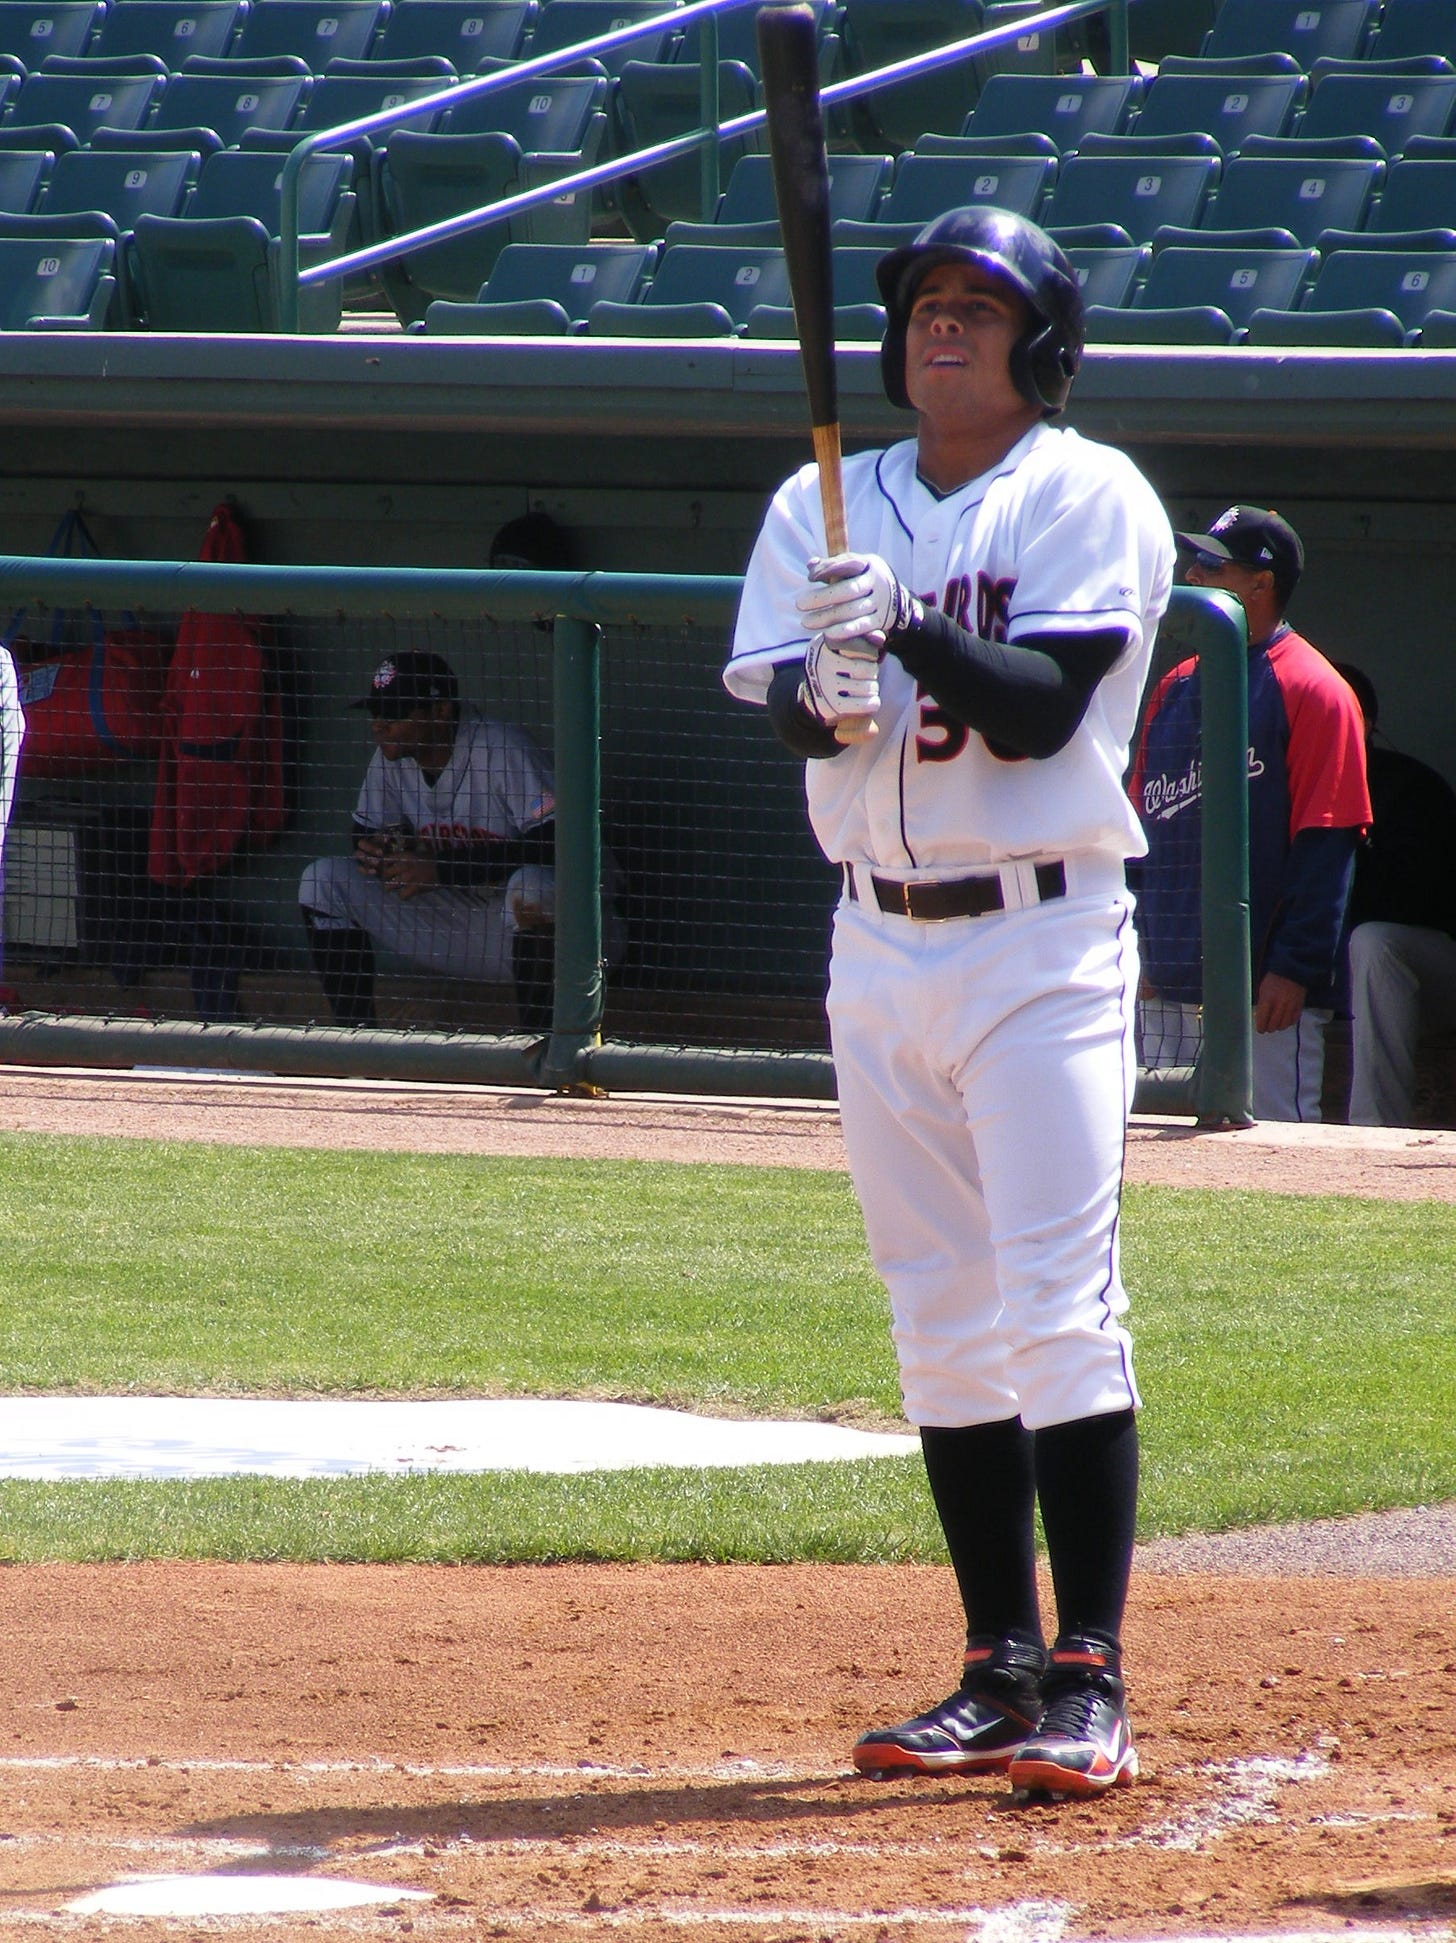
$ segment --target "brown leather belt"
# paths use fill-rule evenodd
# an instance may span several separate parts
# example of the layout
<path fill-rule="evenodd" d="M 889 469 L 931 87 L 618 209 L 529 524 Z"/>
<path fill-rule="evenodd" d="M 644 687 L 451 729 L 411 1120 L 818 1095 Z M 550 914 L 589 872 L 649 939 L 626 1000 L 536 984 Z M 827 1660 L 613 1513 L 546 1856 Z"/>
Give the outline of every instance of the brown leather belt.
<path fill-rule="evenodd" d="M 845 893 L 851 901 L 859 901 L 857 878 L 867 877 L 880 910 L 888 914 L 907 917 L 918 922 L 936 922 L 992 914 L 1006 909 L 1000 875 L 980 875 L 944 880 L 902 882 L 844 865 Z M 1065 864 L 1060 860 L 1035 866 L 1034 874 L 1039 900 L 1044 902 L 1067 895 Z"/>

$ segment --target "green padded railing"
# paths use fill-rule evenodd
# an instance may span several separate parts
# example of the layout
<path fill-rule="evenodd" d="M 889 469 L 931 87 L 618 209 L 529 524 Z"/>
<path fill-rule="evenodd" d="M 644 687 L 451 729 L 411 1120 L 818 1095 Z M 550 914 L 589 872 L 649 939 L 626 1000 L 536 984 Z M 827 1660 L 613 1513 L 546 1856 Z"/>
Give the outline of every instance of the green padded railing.
<path fill-rule="evenodd" d="M 0 1062 L 24 1064 L 141 1065 L 488 1084 L 830 1098 L 835 1086 L 828 1054 L 603 1044 L 599 654 L 603 627 L 696 625 L 729 634 L 742 582 L 736 577 L 260 566 L 0 556 L 0 612 L 30 604 L 169 615 L 190 609 L 256 614 L 548 622 L 553 636 L 553 725 L 557 807 L 557 948 L 552 1030 L 544 1044 L 471 1033 L 64 1017 L 31 1011 L 0 1018 Z M 1247 846 L 1245 633 L 1240 609 L 1223 595 L 1176 589 L 1160 639 L 1180 656 L 1198 654 L 1204 665 L 1204 853 L 1205 1043 L 1197 1069 L 1141 1076 L 1139 1109 L 1194 1113 L 1207 1124 L 1246 1124 L 1251 1096 Z"/>

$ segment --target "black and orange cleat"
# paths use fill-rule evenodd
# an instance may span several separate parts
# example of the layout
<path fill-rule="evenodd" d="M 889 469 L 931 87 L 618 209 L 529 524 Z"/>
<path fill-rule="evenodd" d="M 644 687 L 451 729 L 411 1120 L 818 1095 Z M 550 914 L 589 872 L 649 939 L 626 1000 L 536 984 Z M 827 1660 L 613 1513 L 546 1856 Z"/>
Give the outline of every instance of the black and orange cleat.
<path fill-rule="evenodd" d="M 956 1692 L 924 1714 L 892 1727 L 867 1733 L 851 1751 L 855 1769 L 873 1779 L 907 1776 L 1003 1772 L 1033 1731 L 1041 1710 L 1040 1677 L 1046 1659 L 1042 1647 L 1021 1641 L 977 1638 L 968 1643 L 963 1682 Z"/>
<path fill-rule="evenodd" d="M 1119 1654 L 1109 1644 L 1068 1635 L 1055 1643 L 1042 1685 L 1044 1704 L 1039 1724 L 1009 1764 L 1009 1779 L 1019 1801 L 1096 1797 L 1114 1787 L 1131 1786 L 1138 1776 L 1138 1758 L 1126 1712 Z"/>

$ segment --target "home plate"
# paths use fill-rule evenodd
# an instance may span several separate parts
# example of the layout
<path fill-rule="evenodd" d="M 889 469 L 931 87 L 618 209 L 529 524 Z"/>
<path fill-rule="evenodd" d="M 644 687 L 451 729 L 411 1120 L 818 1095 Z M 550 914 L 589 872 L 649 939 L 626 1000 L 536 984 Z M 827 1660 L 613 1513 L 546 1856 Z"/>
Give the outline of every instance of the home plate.
<path fill-rule="evenodd" d="M 337 1879 L 284 1876 L 220 1874 L 153 1878 L 112 1885 L 65 1905 L 65 1913 L 185 1917 L 325 1910 L 431 1899 L 430 1892 Z"/>
<path fill-rule="evenodd" d="M 0 1438 L 0 1478 L 48 1480 L 181 1479 L 241 1475 L 305 1478 L 422 1472 L 472 1473 L 511 1470 L 565 1474 L 662 1466 L 695 1468 L 805 1463 L 907 1455 L 920 1449 L 917 1437 L 814 1422 L 722 1419 L 621 1403 L 562 1400 L 301 1400 L 126 1396 L 7 1398 Z"/>

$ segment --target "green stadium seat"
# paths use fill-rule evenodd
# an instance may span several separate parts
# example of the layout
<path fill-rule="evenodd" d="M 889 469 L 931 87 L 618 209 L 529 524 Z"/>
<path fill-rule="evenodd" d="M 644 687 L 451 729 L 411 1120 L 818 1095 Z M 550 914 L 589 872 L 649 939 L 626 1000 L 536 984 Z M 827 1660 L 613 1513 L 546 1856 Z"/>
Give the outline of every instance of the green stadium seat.
<path fill-rule="evenodd" d="M 1307 82 L 1300 75 L 1262 75 L 1235 77 L 1219 74 L 1166 74 L 1158 74 L 1150 83 L 1130 131 L 1139 138 L 1163 138 L 1193 131 L 1209 133 L 1227 157 L 1238 152 L 1250 134 L 1283 135 L 1289 133 L 1308 93 Z"/>
<path fill-rule="evenodd" d="M 670 19 L 678 0 L 544 0 L 527 51 L 530 59 L 561 52 L 627 26 L 658 22 L 657 28 L 604 53 L 564 63 L 556 72 L 616 76 L 627 61 L 667 62 L 673 58 L 680 32 Z"/>
<path fill-rule="evenodd" d="M 312 73 L 321 73 L 335 58 L 358 59 L 366 55 L 387 7 L 387 0 L 254 0 L 230 53 L 241 60 L 287 55 L 302 59 Z"/>
<path fill-rule="evenodd" d="M 27 214 L 34 209 L 54 165 L 54 157 L 47 151 L 28 150 L 0 151 L 0 211 L 13 214 Z"/>
<path fill-rule="evenodd" d="M 1441 54 L 1456 63 L 1456 0 L 1385 0 L 1376 35 L 1370 49 L 1371 58 L 1377 60 L 1427 54 Z"/>
<path fill-rule="evenodd" d="M 909 150 L 926 130 L 950 133 L 959 130 L 976 101 L 982 78 L 975 57 L 968 55 L 926 73 L 857 98 L 848 103 L 849 119 L 858 145 L 864 152 Z M 846 0 L 840 22 L 846 72 L 860 75 L 978 33 L 984 25 L 982 0 Z"/>
<path fill-rule="evenodd" d="M 175 152 L 196 151 L 204 160 L 224 146 L 221 138 L 215 130 L 200 125 L 158 130 L 150 121 L 142 131 L 101 127 L 95 130 L 88 146 L 91 151 L 114 150 L 134 151 L 142 140 L 152 150 Z"/>
<path fill-rule="evenodd" d="M 1394 348 L 1413 342 L 1429 310 L 1456 307 L 1456 251 L 1341 250 L 1325 258 L 1302 307 L 1298 311 L 1256 310 L 1250 320 L 1247 342 L 1260 346 L 1342 346 L 1348 348 Z"/>
<path fill-rule="evenodd" d="M 0 235 L 24 239 L 104 239 L 116 245 L 111 273 L 115 279 L 110 323 L 128 328 L 136 322 L 137 310 L 126 272 L 125 243 L 142 214 L 175 215 L 182 207 L 199 173 L 201 158 L 196 152 L 141 150 L 115 152 L 77 149 L 60 156 L 32 214 L 0 215 Z"/>
<path fill-rule="evenodd" d="M 423 322 L 425 333 L 461 335 L 567 335 L 584 327 L 592 305 L 598 301 L 637 302 L 655 266 L 658 254 L 655 244 L 600 242 L 586 245 L 512 244 L 503 250 L 474 304 L 438 300 L 427 307 Z"/>
<path fill-rule="evenodd" d="M 536 0 L 397 0 L 371 49 L 372 58 L 403 59 L 432 54 L 446 57 L 461 76 L 473 74 L 483 66 L 517 59 L 537 12 Z"/>
<path fill-rule="evenodd" d="M 993 157 L 928 155 L 909 152 L 900 158 L 891 187 L 871 221 L 833 221 L 831 228 L 835 247 L 892 247 L 894 240 L 908 239 L 936 217 L 953 208 L 986 204 L 1036 218 L 1059 171 L 1057 158 L 1043 155 Z"/>
<path fill-rule="evenodd" d="M 20 238 L 0 236 L 0 330 L 101 330 L 112 306 L 115 289 L 114 267 L 116 247 L 113 239 Z"/>
<path fill-rule="evenodd" d="M 1389 158 L 1401 153 L 1412 136 L 1447 134 L 1456 113 L 1456 73 L 1442 75 L 1346 73 L 1327 74 L 1318 80 L 1297 132 L 1301 140 L 1362 133 L 1376 140 Z"/>
<path fill-rule="evenodd" d="M 832 259 L 834 335 L 837 341 L 870 341 L 878 343 L 885 333 L 886 313 L 874 273 L 883 253 L 874 249 L 846 248 L 834 250 Z M 793 339 L 798 335 L 792 304 L 760 304 L 750 311 L 743 330 L 744 338 Z"/>
<path fill-rule="evenodd" d="M 1197 56 L 1217 13 L 1218 0 L 1140 0 L 1129 9 L 1128 23 L 1130 56 L 1134 61 L 1145 62 L 1155 67 L 1169 56 Z"/>
<path fill-rule="evenodd" d="M 1363 228 L 1367 212 L 1386 175 L 1384 163 L 1367 159 L 1334 158 L 1326 160 L 1243 155 L 1227 163 L 1215 197 L 1199 225 L 1202 229 L 1237 230 L 1271 227 L 1284 233 L 1288 243 L 1314 247 L 1321 232 L 1332 227 L 1350 229 Z"/>
<path fill-rule="evenodd" d="M 491 96 L 501 128 L 488 134 L 422 134 L 404 130 L 390 137 L 379 167 L 379 207 L 394 234 L 422 228 L 593 165 L 605 135 L 606 117 L 598 105 L 608 84 L 597 77 L 553 77 L 512 84 Z M 591 196 L 568 191 L 563 197 L 383 266 L 381 274 L 389 300 L 404 323 L 419 321 L 433 300 L 473 301 L 507 242 L 560 242 L 578 246 L 590 240 Z M 525 149 L 512 128 L 529 138 L 537 133 L 579 137 L 577 148 L 554 150 Z"/>
<path fill-rule="evenodd" d="M 128 256 L 137 305 L 148 328 L 179 331 L 274 332 L 278 330 L 278 236 L 280 231 L 282 155 L 232 150 L 219 153 L 204 165 L 194 194 L 179 218 L 138 217 Z M 352 159 L 345 155 L 312 155 L 305 160 L 300 178 L 300 257 L 305 265 L 338 256 L 346 245 L 352 222 Z M 300 327 L 310 334 L 337 330 L 341 308 L 341 283 L 333 281 L 300 291 Z"/>
<path fill-rule="evenodd" d="M 179 69 L 188 55 L 221 56 L 226 52 L 239 21 L 246 10 L 243 0 L 113 0 L 87 52 L 89 56 L 116 57 L 147 53 L 161 58 L 169 69 Z"/>
<path fill-rule="evenodd" d="M 1306 72 L 1322 55 L 1349 58 L 1360 55 L 1378 14 L 1379 0 L 1300 0 L 1223 0 L 1200 52 L 1205 60 L 1275 52 L 1289 53 Z"/>
<path fill-rule="evenodd" d="M 669 225 L 664 240 L 669 248 L 680 242 L 750 244 L 779 247 L 779 226 L 770 157 L 754 153 L 737 161 L 711 223 L 679 221 Z M 894 170 L 890 156 L 831 153 L 828 158 L 829 206 L 831 220 L 871 220 L 889 188 Z"/>
<path fill-rule="evenodd" d="M 185 71 L 173 77 L 146 128 L 149 141 L 165 130 L 206 128 L 215 132 L 222 147 L 236 147 L 249 127 L 284 130 L 292 127 L 313 84 L 306 75 L 252 76 Z"/>
<path fill-rule="evenodd" d="M 607 133 L 608 84 L 601 76 L 550 76 L 507 82 L 476 99 L 453 106 L 445 131 L 451 135 L 495 133 L 507 135 L 524 153 L 588 153 L 594 159 Z"/>
<path fill-rule="evenodd" d="M 673 139 L 702 125 L 700 102 L 701 71 L 697 63 L 666 64 L 629 61 L 623 64 L 614 90 L 616 151 L 623 155 Z M 636 241 L 658 241 L 671 221 L 698 219 L 702 216 L 701 163 L 698 151 L 625 176 L 614 185 L 616 205 Z M 751 70 L 740 62 L 719 62 L 718 79 L 720 119 L 734 119 L 752 112 L 757 104 L 757 84 Z M 751 148 L 751 139 L 741 136 L 719 144 L 719 167 L 724 180 Z"/>
<path fill-rule="evenodd" d="M 1221 164 L 1211 156 L 1073 156 L 1065 158 L 1043 224 L 1061 229 L 1097 225 L 1122 233 L 1108 240 L 1148 242 L 1163 225 L 1191 226 L 1197 224 L 1218 177 Z"/>
<path fill-rule="evenodd" d="M 1063 155 L 1076 149 L 1089 132 L 1124 133 L 1143 97 L 1144 85 L 1141 77 L 1009 74 L 992 75 L 960 132 L 971 137 L 1045 135 Z"/>
<path fill-rule="evenodd" d="M 595 336 L 661 337 L 716 337 L 740 334 L 752 310 L 761 303 L 781 307 L 789 302 L 787 267 L 781 250 L 680 245 L 664 252 L 656 274 L 638 303 L 598 302 L 589 312 L 588 331 Z"/>
<path fill-rule="evenodd" d="M 1153 257 L 1150 245 L 1125 245 L 1100 248 L 1072 244 L 1065 251 L 1078 282 L 1086 306 L 1120 307 L 1128 303 L 1146 275 Z"/>
<path fill-rule="evenodd" d="M 89 46 L 94 28 L 106 12 L 101 0 L 33 0 L 0 0 L 0 55 L 18 62 L 26 72 L 39 68 L 48 54 L 79 55 Z"/>
<path fill-rule="evenodd" d="M 50 129 L 59 126 L 71 131 L 79 145 L 88 143 L 94 130 L 102 125 L 138 130 L 166 86 L 166 75 L 156 73 L 96 76 L 58 72 L 38 72 L 28 75 L 10 107 L 5 124 L 7 134 L 13 135 L 23 128 Z M 44 145 L 56 146 L 49 138 Z"/>
<path fill-rule="evenodd" d="M 1386 176 L 1383 190 L 1363 224 L 1366 231 L 1404 231 L 1448 226 L 1456 227 L 1456 153 L 1443 159 L 1402 158 L 1393 163 Z"/>
<path fill-rule="evenodd" d="M 980 136 L 965 134 L 946 135 L 930 132 L 918 138 L 913 152 L 917 154 L 997 157 L 1045 154 L 1056 160 L 1061 156 L 1057 144 L 1047 135 L 1039 131 L 1029 131 L 1025 133 Z"/>
<path fill-rule="evenodd" d="M 317 82 L 292 125 L 298 132 L 317 132 L 399 107 L 416 100 L 428 105 L 430 98 L 457 84 L 458 77 L 448 61 L 438 56 L 400 62 L 347 59 L 333 60 Z M 400 125 L 418 129 L 434 129 L 444 110 L 423 105 L 419 115 Z"/>
<path fill-rule="evenodd" d="M 1156 254 L 1143 286 L 1131 306 L 1120 308 L 1089 304 L 1086 317 L 1088 342 L 1158 344 L 1230 344 L 1237 341 L 1256 308 L 1291 309 L 1320 261 L 1316 250 L 1286 249 L 1249 251 L 1168 247 Z"/>
<path fill-rule="evenodd" d="M 1456 309 L 1434 308 L 1427 312 L 1422 323 L 1419 342 L 1422 349 L 1456 349 Z"/>
<path fill-rule="evenodd" d="M 757 77 L 760 71 L 756 26 L 757 7 L 747 4 L 717 16 L 718 59 L 740 61 Z M 834 0 L 806 0 L 813 12 L 820 55 L 820 79 L 827 82 L 837 61 L 841 45 L 837 33 L 838 7 Z M 687 62 L 699 62 L 702 33 L 699 21 L 694 21 L 682 29 L 677 59 Z"/>

